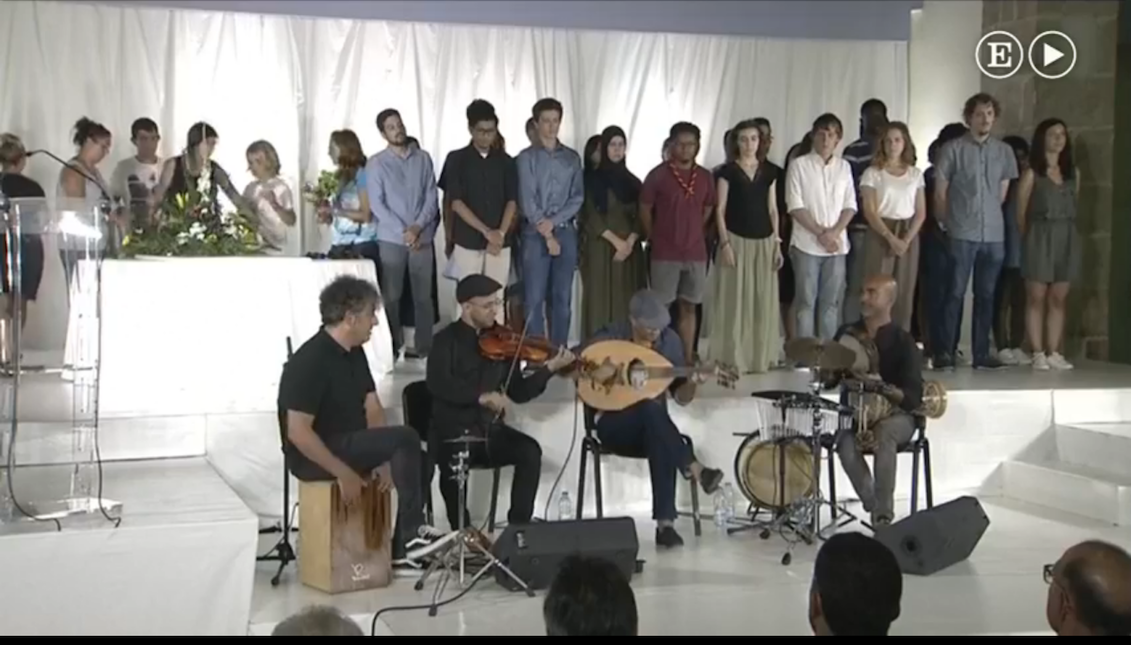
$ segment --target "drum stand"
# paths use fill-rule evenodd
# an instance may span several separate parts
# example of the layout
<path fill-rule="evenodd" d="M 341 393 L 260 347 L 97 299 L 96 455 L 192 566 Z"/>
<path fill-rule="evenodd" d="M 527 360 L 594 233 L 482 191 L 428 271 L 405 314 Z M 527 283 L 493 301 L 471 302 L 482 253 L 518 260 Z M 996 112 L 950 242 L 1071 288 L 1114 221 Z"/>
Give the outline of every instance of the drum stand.
<path fill-rule="evenodd" d="M 847 519 L 821 528 L 820 510 L 824 506 L 834 507 L 832 503 L 824 497 L 820 487 L 821 475 L 822 436 L 821 419 L 822 407 L 819 403 L 821 388 L 818 372 L 814 367 L 809 396 L 801 400 L 787 400 L 782 403 L 783 408 L 805 409 L 812 412 L 812 425 L 809 443 L 813 458 L 812 483 L 812 493 L 796 501 L 776 513 L 772 521 L 760 524 L 754 523 L 748 527 L 743 527 L 737 530 L 761 528 L 760 538 L 766 540 L 776 531 L 787 541 L 787 550 L 781 559 L 782 565 L 788 566 L 792 560 L 792 550 L 799 541 L 808 545 L 827 539 L 824 533 L 843 527 L 859 519 L 842 506 L 837 508 Z M 786 451 L 779 448 L 779 488 L 784 504 L 786 473 Z M 795 539 L 786 536 L 791 533 Z"/>
<path fill-rule="evenodd" d="M 454 574 L 453 570 L 458 566 L 459 585 L 465 589 L 475 585 L 486 574 L 496 567 L 509 577 L 523 589 L 528 597 L 534 597 L 534 591 L 510 569 L 499 560 L 487 549 L 482 546 L 473 527 L 465 526 L 466 492 L 470 469 L 470 444 L 487 440 L 470 436 L 465 432 L 464 436 L 448 442 L 463 444 L 455 457 L 454 464 L 455 472 L 453 476 L 456 480 L 458 485 L 459 528 L 455 538 L 444 538 L 444 542 L 449 542 L 449 546 L 439 553 L 415 584 L 415 591 L 421 591 L 432 574 L 442 566 L 443 571 L 436 584 L 429 610 L 429 616 L 436 617 L 441 595 Z M 486 559 L 487 563 L 474 574 L 470 580 L 466 580 L 466 572 L 465 560 L 470 553 L 475 553 Z M 451 561 L 458 560 L 458 565 Z"/>

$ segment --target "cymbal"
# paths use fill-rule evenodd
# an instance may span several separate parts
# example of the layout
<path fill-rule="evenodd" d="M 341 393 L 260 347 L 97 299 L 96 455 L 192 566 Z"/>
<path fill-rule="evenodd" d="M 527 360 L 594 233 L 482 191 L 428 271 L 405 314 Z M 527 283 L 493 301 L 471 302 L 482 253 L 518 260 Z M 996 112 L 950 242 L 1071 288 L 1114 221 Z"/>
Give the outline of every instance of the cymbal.
<path fill-rule="evenodd" d="M 805 367 L 816 367 L 829 370 L 842 370 L 851 368 L 855 360 L 855 353 L 846 346 L 833 341 L 823 341 L 819 339 L 806 337 L 794 339 L 785 344 L 785 351 L 787 358 Z"/>

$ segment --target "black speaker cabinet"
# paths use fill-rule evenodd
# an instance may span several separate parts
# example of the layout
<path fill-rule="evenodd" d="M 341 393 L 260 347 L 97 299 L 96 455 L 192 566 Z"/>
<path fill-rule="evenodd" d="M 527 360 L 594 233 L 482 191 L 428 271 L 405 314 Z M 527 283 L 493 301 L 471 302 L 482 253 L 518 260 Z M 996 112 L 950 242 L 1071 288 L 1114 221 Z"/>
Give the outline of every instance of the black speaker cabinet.
<path fill-rule="evenodd" d="M 935 507 L 917 512 L 898 522 L 875 532 L 876 539 L 887 546 L 895 555 L 901 569 L 904 573 L 924 576 L 933 574 L 968 558 L 976 547 L 990 524 L 989 519 L 976 497 L 965 496 Z"/>
<path fill-rule="evenodd" d="M 563 560 L 572 555 L 599 557 L 614 562 L 629 580 L 634 575 L 639 547 L 635 521 L 627 517 L 616 517 L 532 523 L 520 526 L 508 525 L 492 548 L 492 554 L 534 590 L 549 588 Z M 507 590 L 516 591 L 522 589 L 497 566 L 493 571 L 496 581 Z"/>

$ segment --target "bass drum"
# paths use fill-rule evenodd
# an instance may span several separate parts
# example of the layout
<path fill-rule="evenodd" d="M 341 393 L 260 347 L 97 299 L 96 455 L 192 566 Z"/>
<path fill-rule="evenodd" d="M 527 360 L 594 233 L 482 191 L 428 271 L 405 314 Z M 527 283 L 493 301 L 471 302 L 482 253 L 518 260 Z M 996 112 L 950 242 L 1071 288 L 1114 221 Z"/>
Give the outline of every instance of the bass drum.
<path fill-rule="evenodd" d="M 815 486 L 813 454 L 807 442 L 809 437 L 799 437 L 772 441 L 762 440 L 757 434 L 747 437 L 740 446 L 735 458 L 735 476 L 741 491 L 752 504 L 764 509 L 780 510 L 788 507 L 797 501 L 813 494 Z M 782 459 L 784 455 L 784 477 L 782 471 Z"/>

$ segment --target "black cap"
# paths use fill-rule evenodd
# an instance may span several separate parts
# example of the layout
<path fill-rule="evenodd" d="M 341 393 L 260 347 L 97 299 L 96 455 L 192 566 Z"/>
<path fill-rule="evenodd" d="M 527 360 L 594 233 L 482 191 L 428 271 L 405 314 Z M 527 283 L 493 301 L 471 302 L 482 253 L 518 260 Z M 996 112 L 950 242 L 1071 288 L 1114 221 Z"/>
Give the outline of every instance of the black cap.
<path fill-rule="evenodd" d="M 473 274 L 465 277 L 457 283 L 456 292 L 456 299 L 459 304 L 463 304 L 474 298 L 490 296 L 495 294 L 503 289 L 502 285 L 495 280 L 483 274 Z"/>

